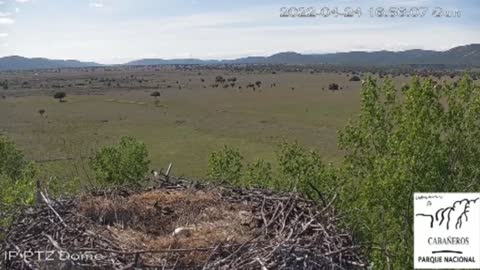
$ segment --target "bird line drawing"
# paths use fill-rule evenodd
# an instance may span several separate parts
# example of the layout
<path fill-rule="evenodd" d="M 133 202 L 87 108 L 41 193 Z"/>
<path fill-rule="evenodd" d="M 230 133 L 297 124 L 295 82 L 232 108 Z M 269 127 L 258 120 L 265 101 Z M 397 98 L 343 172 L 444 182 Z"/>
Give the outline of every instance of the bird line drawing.
<path fill-rule="evenodd" d="M 435 223 L 438 223 L 439 228 L 440 226 L 445 225 L 447 230 L 449 230 L 451 221 L 455 221 L 456 219 L 455 225 L 455 229 L 461 229 L 464 222 L 468 222 L 468 214 L 470 211 L 470 206 L 473 202 L 474 205 L 480 199 L 478 198 L 471 200 L 465 198 L 461 200 L 455 201 L 451 206 L 439 209 L 433 214 L 423 213 L 419 213 L 415 215 L 418 216 L 426 217 L 430 219 L 430 228 L 434 227 Z M 457 213 L 455 212 L 459 211 L 457 217 L 452 219 L 452 213 Z"/>

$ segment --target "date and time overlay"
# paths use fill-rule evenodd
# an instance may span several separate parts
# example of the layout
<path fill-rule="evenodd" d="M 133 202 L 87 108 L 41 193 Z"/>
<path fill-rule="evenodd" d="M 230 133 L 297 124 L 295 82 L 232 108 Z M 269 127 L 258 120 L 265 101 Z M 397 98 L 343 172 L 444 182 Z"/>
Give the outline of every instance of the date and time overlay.
<path fill-rule="evenodd" d="M 294 6 L 286 6 L 280 8 L 280 17 L 287 18 L 355 18 L 365 17 L 374 18 L 423 18 L 427 17 L 446 18 L 461 18 L 461 10 L 453 8 L 431 7 L 396 7 L 392 6 L 388 7 L 370 7 L 366 9 L 363 9 L 359 7 L 316 7 L 308 6 L 310 7 Z"/>

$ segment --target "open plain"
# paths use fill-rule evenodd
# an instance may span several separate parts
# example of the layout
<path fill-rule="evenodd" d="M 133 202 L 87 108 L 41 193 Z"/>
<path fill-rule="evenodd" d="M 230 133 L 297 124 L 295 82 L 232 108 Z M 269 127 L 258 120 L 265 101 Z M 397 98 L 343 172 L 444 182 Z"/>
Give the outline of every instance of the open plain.
<path fill-rule="evenodd" d="M 306 148 L 317 150 L 326 161 L 335 163 L 341 160 L 342 154 L 337 147 L 337 132 L 359 111 L 361 81 L 350 81 L 352 75 L 363 79 L 367 76 L 380 77 L 391 77 L 399 88 L 413 77 L 406 74 L 389 75 L 369 72 L 341 71 L 319 71 L 311 68 L 275 67 L 247 67 L 226 68 L 211 66 L 159 66 L 155 67 L 88 68 L 9 72 L 0 73 L 0 81 L 9 83 L 0 93 L 0 132 L 12 138 L 30 159 L 38 161 L 44 176 L 65 177 L 88 174 L 87 165 L 88 159 L 98 147 L 115 141 L 121 136 L 131 135 L 146 143 L 150 154 L 152 168 L 165 168 L 171 161 L 174 165 L 175 174 L 201 178 L 205 176 L 209 154 L 226 144 L 239 149 L 248 161 L 258 158 L 274 160 L 277 144 L 283 141 L 297 141 Z M 459 77 L 446 74 L 431 78 L 441 82 L 454 80 Z M 66 98 L 61 102 L 53 97 L 56 92 L 66 92 Z M 338 90 L 329 90 L 331 83 L 338 83 Z M 153 92 L 158 92 L 161 96 L 153 97 Z"/>

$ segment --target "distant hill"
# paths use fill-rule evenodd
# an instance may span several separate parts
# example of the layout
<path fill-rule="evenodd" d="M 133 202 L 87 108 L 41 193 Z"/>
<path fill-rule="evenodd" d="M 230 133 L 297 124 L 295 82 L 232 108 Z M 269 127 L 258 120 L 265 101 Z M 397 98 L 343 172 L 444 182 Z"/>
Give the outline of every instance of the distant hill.
<path fill-rule="evenodd" d="M 30 70 L 39 69 L 62 68 L 90 67 L 99 66 L 101 65 L 96 63 L 90 62 L 82 62 L 75 60 L 54 60 L 43 58 L 27 58 L 19 56 L 9 56 L 7 57 L 0 58 L 0 70 Z"/>
<path fill-rule="evenodd" d="M 176 64 L 332 64 L 355 65 L 391 65 L 414 64 L 434 64 L 457 65 L 469 65 L 480 66 L 480 44 L 472 44 L 470 45 L 456 47 L 446 51 L 418 50 L 410 50 L 397 52 L 389 51 L 376 51 L 372 52 L 358 51 L 323 54 L 301 54 L 294 52 L 284 52 L 265 57 L 249 57 L 232 60 L 211 60 L 189 59 L 174 59 L 170 60 L 158 59 L 149 59 L 139 60 L 127 63 L 125 65 L 153 65 Z"/>
<path fill-rule="evenodd" d="M 159 65 L 173 65 L 192 64 L 213 64 L 220 63 L 220 61 L 212 60 L 190 59 L 172 59 L 168 60 L 162 59 L 140 59 L 142 60 L 137 60 L 123 64 L 126 65 L 138 66 Z"/>
<path fill-rule="evenodd" d="M 126 63 L 123 65 L 136 66 L 142 66 L 184 64 L 301 64 L 327 64 L 350 65 L 371 65 L 375 66 L 388 65 L 419 64 L 465 65 L 474 66 L 480 66 L 480 44 L 469 44 L 471 45 L 460 46 L 444 51 L 420 50 L 420 49 L 395 52 L 393 51 L 376 51 L 372 52 L 358 51 L 334 53 L 322 54 L 302 54 L 294 52 L 283 52 L 266 57 L 253 56 L 231 60 L 206 60 L 187 58 L 189 59 L 142 59 Z M 8 57 L 0 58 L 0 70 L 16 70 L 77 67 L 92 67 L 101 66 L 100 64 L 91 62 L 82 62 L 74 60 L 53 60 L 42 58 L 26 58 L 19 56 L 10 56 Z"/>

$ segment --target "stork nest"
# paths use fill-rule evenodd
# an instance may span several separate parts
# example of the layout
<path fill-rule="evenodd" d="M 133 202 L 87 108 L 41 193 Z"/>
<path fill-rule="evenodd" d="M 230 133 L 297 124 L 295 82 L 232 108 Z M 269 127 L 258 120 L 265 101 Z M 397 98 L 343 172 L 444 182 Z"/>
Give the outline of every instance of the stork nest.
<path fill-rule="evenodd" d="M 322 207 L 296 193 L 280 193 L 258 189 L 242 189 L 199 185 L 179 180 L 164 182 L 155 188 L 143 189 L 121 188 L 105 191 L 92 191 L 73 199 L 61 200 L 50 199 L 42 193 L 42 201 L 35 206 L 18 212 L 13 223 L 6 231 L 0 251 L 2 265 L 7 269 L 262 269 L 365 269 L 367 264 L 357 245 L 353 242 L 351 234 L 338 227 L 331 203 Z"/>

